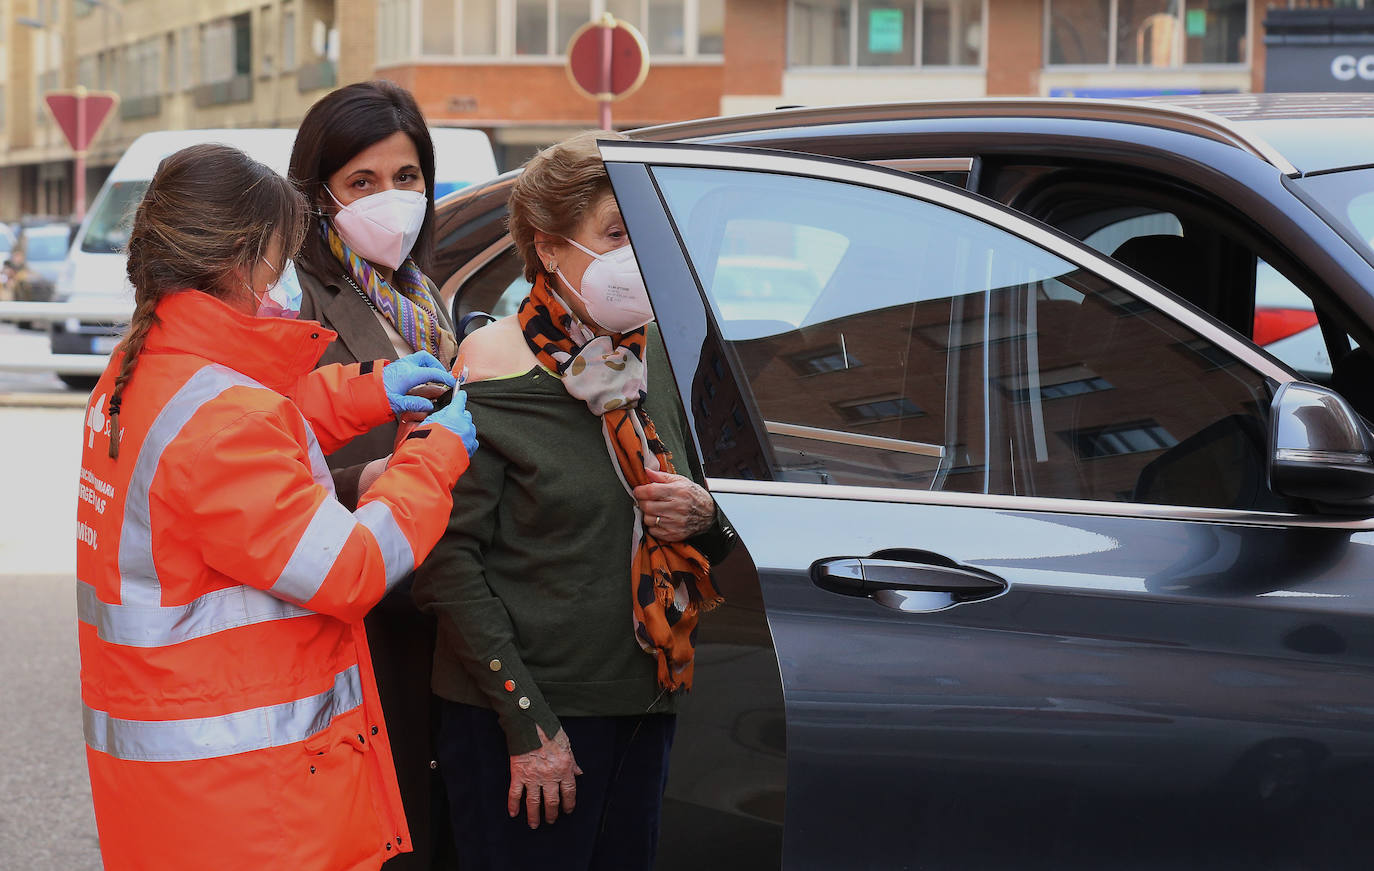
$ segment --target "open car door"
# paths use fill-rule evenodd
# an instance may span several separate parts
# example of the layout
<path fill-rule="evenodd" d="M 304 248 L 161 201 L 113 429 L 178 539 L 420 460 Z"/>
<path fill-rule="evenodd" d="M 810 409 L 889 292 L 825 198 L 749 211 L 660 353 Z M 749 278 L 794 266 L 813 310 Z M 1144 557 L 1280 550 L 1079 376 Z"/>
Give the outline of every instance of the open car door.
<path fill-rule="evenodd" d="M 840 160 L 723 147 L 607 142 L 601 148 L 653 302 L 675 379 L 709 483 L 758 570 L 735 596 L 762 604 L 777 659 L 786 734 L 785 868 L 1355 868 L 1368 864 L 1374 820 L 1374 526 L 1364 517 L 1322 515 L 1271 490 L 1267 478 L 1271 400 L 1296 374 L 1205 314 L 1062 234 L 965 191 L 902 173 Z M 755 733 L 714 706 L 728 704 L 762 724 L 776 695 L 720 689 L 746 678 L 719 649 L 698 659 L 697 696 L 684 719 L 672 783 L 689 785 L 677 798 L 734 795 L 736 815 L 768 816 L 748 805 L 750 768 L 725 776 L 685 766 L 683 752 Z M 726 630 L 706 617 L 703 642 Z"/>

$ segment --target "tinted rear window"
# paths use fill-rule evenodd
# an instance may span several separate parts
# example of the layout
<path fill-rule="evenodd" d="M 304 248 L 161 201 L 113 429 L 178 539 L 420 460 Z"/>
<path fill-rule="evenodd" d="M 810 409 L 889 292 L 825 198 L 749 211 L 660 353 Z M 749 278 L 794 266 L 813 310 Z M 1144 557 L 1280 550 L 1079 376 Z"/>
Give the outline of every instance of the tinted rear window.
<path fill-rule="evenodd" d="M 62 260 L 66 255 L 68 243 L 68 234 L 64 232 L 27 235 L 25 239 L 25 255 L 29 261 L 49 261 Z"/>
<path fill-rule="evenodd" d="M 146 179 L 114 183 L 95 205 L 80 250 L 89 253 L 117 253 L 123 250 L 128 240 L 134 212 L 150 182 Z"/>

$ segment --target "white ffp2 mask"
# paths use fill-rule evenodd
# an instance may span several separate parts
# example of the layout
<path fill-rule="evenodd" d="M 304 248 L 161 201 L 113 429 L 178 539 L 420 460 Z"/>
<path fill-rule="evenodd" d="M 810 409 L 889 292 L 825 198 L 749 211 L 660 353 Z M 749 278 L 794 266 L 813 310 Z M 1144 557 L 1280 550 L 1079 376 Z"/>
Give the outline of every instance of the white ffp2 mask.
<path fill-rule="evenodd" d="M 325 184 L 325 189 L 340 208 L 331 219 L 342 240 L 357 254 L 367 260 L 396 270 L 406 258 L 414 245 L 424 222 L 428 201 L 425 192 L 391 189 L 359 198 L 346 206 L 341 204 Z"/>
<path fill-rule="evenodd" d="M 632 247 L 629 243 L 604 254 L 597 254 L 571 239 L 565 240 L 593 258 L 583 275 L 580 289 L 574 288 L 560 270 L 555 270 L 565 286 L 582 301 L 590 319 L 602 328 L 614 333 L 626 333 L 644 326 L 654 318 L 643 279 Z"/>

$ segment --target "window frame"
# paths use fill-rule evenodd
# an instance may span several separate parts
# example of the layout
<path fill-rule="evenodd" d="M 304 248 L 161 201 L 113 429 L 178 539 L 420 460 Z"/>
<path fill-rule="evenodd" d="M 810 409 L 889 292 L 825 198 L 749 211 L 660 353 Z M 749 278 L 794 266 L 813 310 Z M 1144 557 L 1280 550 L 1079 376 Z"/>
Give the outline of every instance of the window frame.
<path fill-rule="evenodd" d="M 1198 71 L 1212 70 L 1230 72 L 1252 69 L 1254 57 L 1254 35 L 1257 22 L 1254 3 L 1246 2 L 1246 34 L 1244 58 L 1237 62 L 1212 62 L 1190 63 L 1186 62 L 1186 26 L 1178 27 L 1173 48 L 1179 63 L 1165 66 L 1155 66 L 1147 64 L 1120 64 L 1117 59 L 1117 40 L 1114 36 L 1118 26 L 1120 0 L 1109 0 L 1107 58 L 1106 63 L 1059 64 L 1051 62 L 1052 16 L 1053 0 L 1047 0 L 1042 5 L 1042 39 L 1041 68 L 1045 71 L 1064 72 L 1085 71 L 1089 72 L 1124 71 L 1139 75 L 1168 74 L 1181 70 Z"/>
<path fill-rule="evenodd" d="M 1237 334 L 1070 237 L 1001 204 L 912 176 L 832 158 L 790 155 L 747 148 L 671 143 L 603 142 L 600 149 L 637 246 L 664 256 L 641 260 L 649 287 L 692 281 L 700 296 L 690 303 L 679 292 L 659 301 L 666 316 L 702 317 L 714 325 L 714 316 L 697 279 L 694 266 L 653 182 L 652 170 L 662 166 L 739 170 L 817 178 L 887 191 L 930 202 L 988 223 L 1046 250 L 1149 303 L 1154 309 L 1222 348 L 1266 380 L 1272 390 L 1302 377 Z M 933 504 L 1054 513 L 1187 520 L 1279 527 L 1317 527 L 1374 530 L 1374 518 L 1346 518 L 1255 509 L 1216 508 L 1049 497 L 913 490 L 909 489 L 711 477 L 707 484 L 718 492 L 836 499 L 849 501 Z M 751 394 L 734 386 L 745 382 L 737 360 L 718 343 L 719 328 L 708 328 L 704 345 L 669 343 L 670 364 L 676 373 L 692 373 L 708 354 L 726 352 L 734 390 L 749 408 L 756 428 L 762 426 Z M 689 381 L 676 384 L 685 405 Z M 693 427 L 694 445 L 701 438 Z"/>
<path fill-rule="evenodd" d="M 547 65 L 566 61 L 565 46 L 557 45 L 557 3 L 586 3 L 590 11 L 587 21 L 594 21 L 607 11 L 606 0 L 544 0 L 551 25 L 546 41 L 546 54 L 516 54 L 516 0 L 495 0 L 495 52 L 464 54 L 463 39 L 468 16 L 464 14 L 463 4 L 468 0 L 446 0 L 455 5 L 451 53 L 433 53 L 424 51 L 423 35 L 425 27 L 423 10 L 426 0 L 409 0 L 408 47 L 396 56 L 379 57 L 378 67 L 408 65 L 418 63 L 463 65 L 474 64 Z M 725 55 L 699 52 L 700 22 L 700 0 L 683 0 L 684 44 L 686 51 L 682 54 L 654 54 L 651 61 L 657 65 L 723 65 Z M 647 0 L 640 0 L 642 16 L 647 12 Z M 378 4 L 379 17 L 385 4 Z"/>
<path fill-rule="evenodd" d="M 784 70 L 807 73 L 834 72 L 868 75 L 879 75 L 885 73 L 917 71 L 939 73 L 964 73 L 987 72 L 989 0 L 981 0 L 979 58 L 977 64 L 942 64 L 928 65 L 923 62 L 923 36 L 925 0 L 912 0 L 916 8 L 913 35 L 913 64 L 907 65 L 862 66 L 858 62 L 859 27 L 854 24 L 858 19 L 859 0 L 848 0 L 851 19 L 849 42 L 849 63 L 840 65 L 793 64 L 792 60 L 794 0 L 788 0 L 785 29 Z"/>

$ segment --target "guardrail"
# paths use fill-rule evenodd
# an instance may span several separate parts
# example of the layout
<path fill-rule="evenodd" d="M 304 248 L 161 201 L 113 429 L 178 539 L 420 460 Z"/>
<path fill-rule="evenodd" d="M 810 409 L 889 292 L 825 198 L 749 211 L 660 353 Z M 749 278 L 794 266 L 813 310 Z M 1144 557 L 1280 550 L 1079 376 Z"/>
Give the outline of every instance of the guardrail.
<path fill-rule="evenodd" d="M 62 322 L 72 319 L 86 322 L 123 324 L 129 321 L 133 307 L 128 303 L 112 302 L 107 304 L 81 303 L 0 302 L 0 322 L 32 322 L 41 323 Z M 48 352 L 17 354 L 0 352 L 0 371 L 37 373 L 52 372 L 61 375 L 100 375 L 108 361 L 108 354 L 54 354 Z"/>
<path fill-rule="evenodd" d="M 92 322 L 128 323 L 132 315 L 134 306 L 123 302 L 113 302 L 105 304 L 83 303 L 79 305 L 56 302 L 7 302 L 0 302 L 0 321 L 12 322 L 19 321 L 52 322 L 73 319 Z"/>

